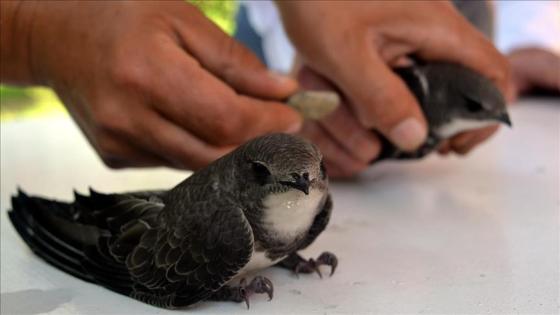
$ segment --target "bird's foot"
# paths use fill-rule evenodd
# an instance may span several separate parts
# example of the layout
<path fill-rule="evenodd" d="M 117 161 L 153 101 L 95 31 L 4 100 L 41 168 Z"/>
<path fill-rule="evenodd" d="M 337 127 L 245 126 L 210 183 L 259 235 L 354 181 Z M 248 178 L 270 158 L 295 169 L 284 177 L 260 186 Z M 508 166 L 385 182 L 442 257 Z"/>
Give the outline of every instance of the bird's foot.
<path fill-rule="evenodd" d="M 249 309 L 249 297 L 254 294 L 267 293 L 270 301 L 273 296 L 273 287 L 272 283 L 267 277 L 258 276 L 253 278 L 248 285 L 246 278 L 242 278 L 238 286 L 224 285 L 210 296 L 209 295 L 208 300 L 219 301 L 230 301 L 239 303 L 244 301 Z"/>
<path fill-rule="evenodd" d="M 272 299 L 274 290 L 272 282 L 267 278 L 262 276 L 254 277 L 248 285 L 245 278 L 241 279 L 238 289 L 239 295 L 240 298 L 245 301 L 247 308 L 250 308 L 249 297 L 254 294 L 260 294 L 265 293 L 269 296 L 269 301 Z"/>
<path fill-rule="evenodd" d="M 311 258 L 305 262 L 305 260 L 298 263 L 295 267 L 294 271 L 297 276 L 300 273 L 309 273 L 316 272 L 321 279 L 323 277 L 319 268 L 322 265 L 326 265 L 331 267 L 330 277 L 334 274 L 334 273 L 338 264 L 338 260 L 336 256 L 332 253 L 328 252 L 324 252 L 316 259 Z"/>

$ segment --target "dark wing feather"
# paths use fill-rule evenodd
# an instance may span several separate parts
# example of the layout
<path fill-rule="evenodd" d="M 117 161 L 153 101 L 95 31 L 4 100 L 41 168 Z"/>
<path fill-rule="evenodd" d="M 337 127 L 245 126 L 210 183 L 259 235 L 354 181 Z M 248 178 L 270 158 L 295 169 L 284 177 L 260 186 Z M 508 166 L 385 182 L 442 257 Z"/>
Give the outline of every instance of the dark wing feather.
<path fill-rule="evenodd" d="M 21 192 L 12 199 L 13 210 L 9 211 L 9 216 L 20 235 L 35 253 L 56 267 L 86 281 L 97 283 L 112 290 L 157 306 L 171 308 L 189 305 L 204 299 L 232 278 L 249 261 L 253 247 L 253 233 L 242 211 L 231 199 L 224 198 L 210 201 L 188 202 L 190 195 L 199 196 L 204 192 L 180 191 L 172 195 L 163 206 L 164 192 L 147 192 L 120 194 L 102 194 L 92 191 L 89 197 L 75 193 L 75 202 L 70 204 L 28 196 Z"/>
<path fill-rule="evenodd" d="M 139 244 L 128 258 L 126 264 L 136 284 L 132 296 L 148 303 L 169 308 L 183 307 L 204 300 L 228 281 L 249 261 L 253 247 L 253 236 L 251 228 L 242 211 L 232 200 L 224 198 L 217 200 L 196 202 L 183 209 L 176 209 L 184 207 L 181 202 L 167 204 L 161 218 L 164 223 L 159 229 L 150 231 L 144 235 Z"/>
<path fill-rule="evenodd" d="M 122 259 L 126 254 L 122 247 L 138 241 L 142 235 L 142 231 L 133 229 L 135 221 L 141 220 L 155 224 L 155 218 L 164 205 L 150 200 L 155 198 L 147 192 L 127 194 L 118 194 L 106 195 L 92 191 L 89 197 L 75 193 L 74 203 L 66 203 L 35 197 L 31 197 L 20 191 L 12 200 L 12 209 L 8 214 L 16 230 L 32 250 L 39 256 L 54 266 L 83 280 L 100 284 L 112 290 L 125 294 L 132 292 L 133 281 Z M 115 222 L 127 222 L 119 227 Z M 134 220 L 124 220 L 135 216 Z M 161 193 L 155 192 L 156 198 Z"/>

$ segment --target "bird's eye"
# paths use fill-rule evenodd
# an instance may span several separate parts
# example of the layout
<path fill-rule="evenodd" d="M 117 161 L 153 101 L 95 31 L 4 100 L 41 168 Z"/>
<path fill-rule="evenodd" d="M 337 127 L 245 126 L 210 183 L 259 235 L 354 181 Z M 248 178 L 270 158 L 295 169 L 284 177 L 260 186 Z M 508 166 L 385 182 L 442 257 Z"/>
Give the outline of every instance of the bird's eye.
<path fill-rule="evenodd" d="M 252 161 L 254 162 L 251 162 L 252 169 L 258 182 L 262 185 L 263 185 L 267 182 L 269 177 L 271 174 L 268 168 L 262 163 L 257 161 Z"/>
<path fill-rule="evenodd" d="M 324 179 L 327 177 L 327 173 L 326 168 L 323 161 L 321 161 L 320 166 L 321 178 Z"/>
<path fill-rule="evenodd" d="M 479 112 L 484 110 L 484 109 L 481 103 L 470 99 L 467 99 L 466 101 L 466 105 L 469 112 Z"/>

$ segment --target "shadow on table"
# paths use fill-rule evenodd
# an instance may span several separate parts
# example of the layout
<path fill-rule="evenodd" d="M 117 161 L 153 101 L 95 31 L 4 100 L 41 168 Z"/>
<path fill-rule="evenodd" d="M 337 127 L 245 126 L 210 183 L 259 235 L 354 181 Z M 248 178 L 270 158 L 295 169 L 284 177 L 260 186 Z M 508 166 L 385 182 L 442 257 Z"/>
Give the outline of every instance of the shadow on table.
<path fill-rule="evenodd" d="M 49 290 L 32 289 L 28 290 L 25 290 L 1 294 L 1 314 L 31 315 L 43 313 L 51 311 L 72 300 L 72 292 L 68 289 L 55 289 Z"/>

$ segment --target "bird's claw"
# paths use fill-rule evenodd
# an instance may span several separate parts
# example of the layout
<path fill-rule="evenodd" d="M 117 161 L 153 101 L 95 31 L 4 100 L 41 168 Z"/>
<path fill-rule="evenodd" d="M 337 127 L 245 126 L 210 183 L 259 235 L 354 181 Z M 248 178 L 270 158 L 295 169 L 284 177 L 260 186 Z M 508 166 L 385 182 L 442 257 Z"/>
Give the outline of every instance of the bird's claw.
<path fill-rule="evenodd" d="M 317 262 L 321 265 L 326 265 L 331 267 L 330 275 L 329 276 L 333 275 L 337 267 L 338 263 L 338 259 L 333 253 L 329 252 L 324 252 L 318 257 Z"/>
<path fill-rule="evenodd" d="M 331 267 L 330 277 L 334 274 L 334 273 L 338 264 L 338 260 L 336 256 L 332 253 L 328 252 L 324 252 L 316 259 L 311 258 L 307 261 L 304 261 L 299 263 L 294 270 L 297 277 L 299 277 L 299 273 L 309 273 L 316 272 L 321 279 L 323 277 L 319 268 L 322 265 L 326 265 Z"/>
<path fill-rule="evenodd" d="M 274 288 L 272 282 L 268 278 L 261 276 L 257 276 L 251 280 L 251 281 L 247 286 L 247 282 L 245 278 L 241 279 L 239 287 L 239 291 L 240 295 L 245 302 L 248 309 L 250 308 L 249 297 L 255 293 L 259 294 L 266 293 L 269 298 L 269 302 L 273 298 L 273 294 Z"/>

